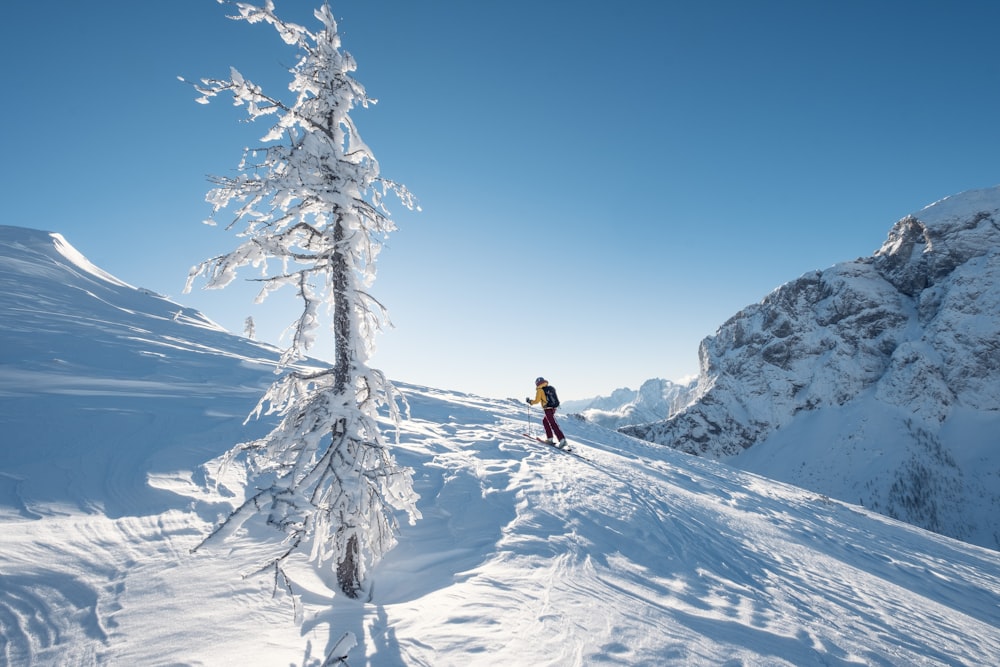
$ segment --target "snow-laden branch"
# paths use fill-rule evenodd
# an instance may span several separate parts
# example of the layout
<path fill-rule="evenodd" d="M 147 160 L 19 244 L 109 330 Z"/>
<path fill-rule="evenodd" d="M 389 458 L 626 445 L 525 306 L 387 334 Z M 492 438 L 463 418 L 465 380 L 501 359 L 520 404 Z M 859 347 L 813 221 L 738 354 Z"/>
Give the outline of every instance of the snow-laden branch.
<path fill-rule="evenodd" d="M 280 421 L 265 438 L 236 446 L 221 458 L 221 469 L 238 464 L 248 469 L 252 491 L 202 543 L 227 538 L 249 521 L 260 521 L 285 535 L 279 545 L 262 544 L 259 571 L 274 570 L 275 585 L 290 590 L 293 584 L 285 567 L 288 558 L 301 551 L 319 567 L 332 563 L 339 587 L 350 596 L 358 596 L 370 567 L 395 543 L 398 513 L 406 513 L 411 523 L 419 517 L 410 469 L 399 467 L 383 439 L 378 417 L 385 414 L 398 425 L 406 402 L 382 373 L 367 366 L 375 335 L 388 320 L 384 306 L 369 293 L 379 252 L 394 224 L 385 205 L 386 194 L 395 193 L 406 208 L 417 208 L 413 195 L 400 184 L 381 177 L 378 163 L 349 115 L 353 109 L 375 103 L 349 74 L 357 69 L 353 58 L 341 48 L 336 23 L 327 4 L 314 12 L 323 28 L 315 32 L 277 18 L 270 0 L 260 7 L 240 2 L 226 2 L 238 10 L 231 18 L 272 25 L 285 43 L 296 47 L 301 55 L 291 71 L 291 101 L 271 96 L 233 67 L 229 79 L 205 79 L 194 86 L 204 104 L 225 93 L 254 120 L 268 116 L 272 123 L 259 148 L 245 149 L 236 176 L 214 177 L 208 197 L 213 217 L 225 211 L 233 217 L 227 226 L 241 241 L 230 251 L 191 268 L 186 290 L 200 277 L 208 288 L 224 288 L 249 266 L 261 284 L 258 301 L 288 285 L 303 305 L 290 327 L 291 341 L 279 360 L 284 374 L 268 389 L 248 419 L 271 415 Z M 304 372 L 293 365 L 304 358 L 326 322 L 334 335 L 335 366 L 318 372 Z"/>

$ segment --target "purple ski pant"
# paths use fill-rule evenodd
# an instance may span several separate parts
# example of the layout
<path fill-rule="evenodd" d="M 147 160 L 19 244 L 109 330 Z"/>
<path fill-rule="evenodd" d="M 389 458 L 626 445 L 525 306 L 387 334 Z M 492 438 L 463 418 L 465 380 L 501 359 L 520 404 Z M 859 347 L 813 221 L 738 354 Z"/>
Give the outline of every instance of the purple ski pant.
<path fill-rule="evenodd" d="M 545 408 L 542 422 L 548 439 L 552 439 L 554 434 L 557 440 L 564 440 L 564 436 L 556 421 L 555 416 L 556 408 Z"/>

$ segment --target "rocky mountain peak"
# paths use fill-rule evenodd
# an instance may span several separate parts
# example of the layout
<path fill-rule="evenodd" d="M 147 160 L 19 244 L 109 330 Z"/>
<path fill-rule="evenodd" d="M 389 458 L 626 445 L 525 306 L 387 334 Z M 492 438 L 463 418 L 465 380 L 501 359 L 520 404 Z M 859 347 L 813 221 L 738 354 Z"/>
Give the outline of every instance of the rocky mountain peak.
<path fill-rule="evenodd" d="M 1000 412 L 1000 187 L 966 193 L 940 201 L 895 223 L 882 247 L 874 255 L 805 274 L 737 313 L 701 344 L 697 399 L 671 419 L 647 425 L 624 427 L 622 431 L 694 454 L 727 459 L 739 467 L 748 449 L 766 448 L 793 432 L 829 449 L 847 446 L 865 452 L 858 462 L 862 501 L 871 506 L 888 503 L 890 490 L 912 466 L 930 466 L 938 478 L 946 467 L 949 479 L 962 480 L 958 492 L 951 483 L 950 512 L 979 493 L 1000 505 L 1000 487 L 977 471 L 983 460 L 964 466 L 969 429 L 998 419 Z M 836 495 L 839 486 L 822 481 L 822 472 L 804 457 L 798 472 L 785 474 L 786 481 L 803 484 L 803 474 L 813 480 L 806 486 Z M 901 467 L 876 471 L 871 457 L 882 456 L 889 447 Z M 946 508 L 934 504 L 934 513 L 924 507 L 909 519 L 936 530 L 941 521 L 920 523 L 919 513 L 941 515 Z M 995 471 L 1000 465 L 1000 455 L 993 447 L 987 457 Z M 954 522 L 953 530 L 967 535 L 980 529 Z M 822 430 L 807 430 L 804 424 L 822 425 Z M 781 478 L 768 468 L 754 471 Z M 758 462 L 766 456 L 757 450 L 752 458 Z M 842 416 L 819 419 L 818 413 Z M 935 453 L 932 461 L 919 451 Z"/>
<path fill-rule="evenodd" d="M 1000 188 L 974 191 L 940 201 L 915 214 L 908 215 L 894 225 L 885 243 L 874 255 L 879 271 L 903 293 L 909 296 L 915 296 L 973 258 L 997 252 L 1000 235 Z"/>

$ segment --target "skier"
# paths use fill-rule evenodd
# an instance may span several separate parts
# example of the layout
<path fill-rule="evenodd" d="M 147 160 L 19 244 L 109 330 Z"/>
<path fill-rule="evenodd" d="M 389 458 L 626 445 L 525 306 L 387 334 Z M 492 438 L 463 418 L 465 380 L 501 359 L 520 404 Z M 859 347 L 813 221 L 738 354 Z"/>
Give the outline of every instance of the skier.
<path fill-rule="evenodd" d="M 536 395 L 534 399 L 526 398 L 528 405 L 541 404 L 544 414 L 542 422 L 547 436 L 546 443 L 564 449 L 568 449 L 568 444 L 555 418 L 555 411 L 559 404 L 554 387 L 549 386 L 547 381 L 542 377 L 537 377 L 536 382 Z M 552 440 L 554 436 L 558 438 L 558 442 Z"/>

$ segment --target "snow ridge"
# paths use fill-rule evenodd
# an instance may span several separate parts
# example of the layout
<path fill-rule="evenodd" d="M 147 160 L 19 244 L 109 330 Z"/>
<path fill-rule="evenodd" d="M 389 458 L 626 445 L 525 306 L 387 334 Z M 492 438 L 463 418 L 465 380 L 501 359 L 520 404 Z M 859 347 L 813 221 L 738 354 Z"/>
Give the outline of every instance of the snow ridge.
<path fill-rule="evenodd" d="M 1000 205 L 1000 187 L 964 193 L 938 202 L 897 222 L 875 255 L 805 274 L 733 316 L 701 344 L 697 400 L 669 421 L 623 428 L 626 433 L 691 453 L 715 458 L 880 511 L 935 531 L 992 548 L 1000 547 L 1000 450 L 987 444 L 1000 424 Z"/>

